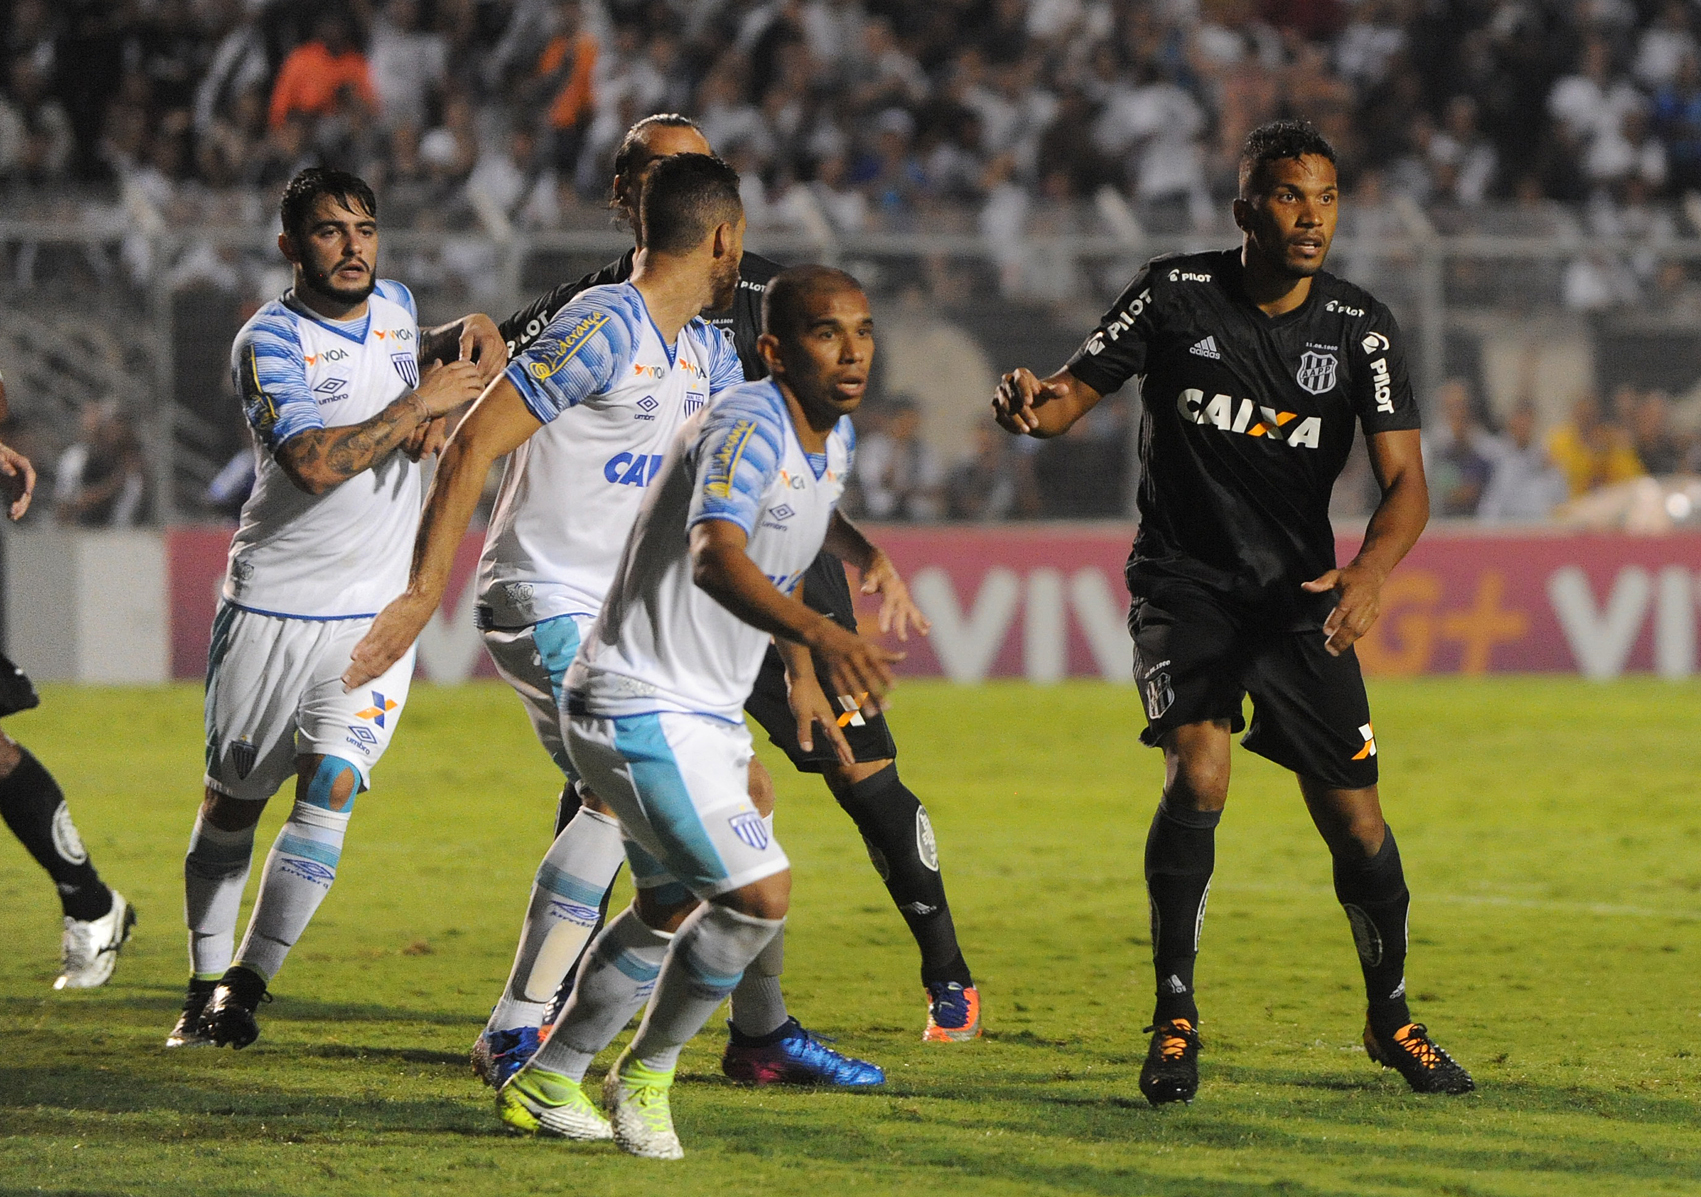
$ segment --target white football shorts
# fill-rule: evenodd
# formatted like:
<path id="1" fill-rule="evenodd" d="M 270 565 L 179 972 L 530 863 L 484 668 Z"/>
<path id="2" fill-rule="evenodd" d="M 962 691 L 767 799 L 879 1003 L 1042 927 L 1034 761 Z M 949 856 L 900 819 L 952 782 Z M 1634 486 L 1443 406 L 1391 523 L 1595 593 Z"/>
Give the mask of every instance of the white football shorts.
<path id="1" fill-rule="evenodd" d="M 484 644 L 500 677 L 510 685 L 523 702 L 537 738 L 568 779 L 577 780 L 563 739 L 561 705 L 563 679 L 579 648 L 582 633 L 587 633 L 596 619 L 590 614 L 569 614 L 550 618 L 520 629 L 489 629 L 482 632 Z"/>
<path id="2" fill-rule="evenodd" d="M 663 712 L 619 717 L 573 715 L 565 718 L 567 744 L 575 766 L 589 788 L 608 804 L 622 822 L 634 885 L 651 890 L 676 881 L 705 901 L 789 868 L 789 860 L 750 801 L 747 785 L 753 744 L 747 727 L 708 716 Z"/>
<path id="3" fill-rule="evenodd" d="M 341 675 L 347 669 L 352 649 L 369 628 L 371 618 L 316 620 L 265 615 L 223 602 L 214 620 L 205 693 L 206 786 L 237 799 L 267 800 L 297 772 L 296 757 L 322 754 L 347 760 L 359 773 L 362 792 L 370 787 L 370 771 L 386 751 L 407 698 L 416 656 L 412 648 L 384 675 L 352 693 L 344 693 Z"/>

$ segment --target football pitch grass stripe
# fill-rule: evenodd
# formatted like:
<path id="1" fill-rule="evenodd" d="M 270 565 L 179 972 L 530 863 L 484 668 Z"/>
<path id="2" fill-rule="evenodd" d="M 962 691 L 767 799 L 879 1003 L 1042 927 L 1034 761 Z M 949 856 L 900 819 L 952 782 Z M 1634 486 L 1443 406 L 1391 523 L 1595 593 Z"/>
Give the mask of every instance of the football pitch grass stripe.
<path id="1" fill-rule="evenodd" d="M 719 1079 L 720 1019 L 685 1052 L 672 1105 L 689 1156 L 665 1171 L 607 1148 L 506 1138 L 464 1058 L 507 969 L 528 885 L 549 834 L 560 779 L 502 686 L 417 687 L 396 741 L 353 820 L 336 887 L 278 978 L 257 1045 L 243 1051 L 163 1051 L 186 971 L 180 922 L 182 854 L 199 795 L 200 691 L 46 688 L 44 707 L 5 726 L 59 775 L 99 869 L 137 904 L 142 923 L 106 988 L 53 994 L 59 919 L 51 887 L 18 845 L 0 845 L 0 1187 L 5 1194 L 284 1195 L 624 1193 L 655 1185 L 696 1194 L 1134 1194 L 1170 1197 L 1579 1197 L 1700 1193 L 1701 807 L 1696 803 L 1701 684 L 1485 678 L 1372 684 L 1386 810 L 1399 832 L 1414 896 L 1410 986 L 1417 1015 L 1476 1076 L 1482 1091 L 1465 1099 L 1415 1098 L 1357 1048 L 1363 1001 L 1347 924 L 1328 887 L 1329 861 L 1286 774 L 1238 749 L 1200 965 L 1204 1084 L 1192 1107 L 1150 1110 L 1135 1089 L 1151 986 L 1140 852 L 1162 774 L 1159 755 L 1134 745 L 1141 710 L 1125 688 L 905 685 L 892 712 L 905 780 L 929 805 L 962 942 L 986 1001 L 987 1039 L 964 1046 L 924 1045 L 914 950 L 847 819 L 820 787 L 761 746 L 780 792 L 779 833 L 797 868 L 785 974 L 790 1007 L 810 1026 L 887 1068 L 891 1081 L 873 1092 L 747 1090 Z M 287 796 L 267 810 L 257 841 L 264 846 L 289 812 Z"/>

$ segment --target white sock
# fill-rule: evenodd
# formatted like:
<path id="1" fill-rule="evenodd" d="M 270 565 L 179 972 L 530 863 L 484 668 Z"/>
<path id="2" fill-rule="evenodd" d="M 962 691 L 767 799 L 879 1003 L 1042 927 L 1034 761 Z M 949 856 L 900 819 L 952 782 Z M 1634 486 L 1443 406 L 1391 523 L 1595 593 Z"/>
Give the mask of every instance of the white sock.
<path id="1" fill-rule="evenodd" d="M 681 1048 L 703 1025 L 738 983 L 744 971 L 785 922 L 751 917 L 706 901 L 684 921 L 671 944 L 643 1021 L 629 1049 L 629 1055 L 651 1070 L 666 1072 L 675 1068 Z"/>
<path id="2" fill-rule="evenodd" d="M 236 963 L 259 974 L 268 981 L 274 978 L 291 948 L 301 935 L 333 883 L 351 811 L 336 812 L 298 799 L 267 857 L 253 911 Z"/>
<path id="3" fill-rule="evenodd" d="M 619 821 L 587 808 L 581 808 L 552 844 L 536 874 L 514 962 L 502 995 L 487 1024 L 492 1031 L 541 1026 L 556 991 L 580 960 L 600 918 L 601 905 L 625 856 Z"/>
<path id="4" fill-rule="evenodd" d="M 539 1066 L 581 1081 L 592 1060 L 630 1021 L 651 994 L 674 935 L 646 927 L 631 907 L 609 923 L 584 956 L 572 994 L 553 1031 L 535 1058 Z"/>
<path id="5" fill-rule="evenodd" d="M 789 1016 L 778 977 L 758 972 L 758 963 L 752 963 L 731 995 L 731 1021 L 740 1034 L 755 1038 L 767 1036 L 785 1024 Z"/>
<path id="6" fill-rule="evenodd" d="M 185 919 L 189 932 L 189 952 L 192 975 L 200 979 L 220 978 L 232 961 L 241 898 L 250 871 L 254 837 L 254 827 L 233 831 L 220 829 L 198 814 L 184 863 L 185 895 Z"/>

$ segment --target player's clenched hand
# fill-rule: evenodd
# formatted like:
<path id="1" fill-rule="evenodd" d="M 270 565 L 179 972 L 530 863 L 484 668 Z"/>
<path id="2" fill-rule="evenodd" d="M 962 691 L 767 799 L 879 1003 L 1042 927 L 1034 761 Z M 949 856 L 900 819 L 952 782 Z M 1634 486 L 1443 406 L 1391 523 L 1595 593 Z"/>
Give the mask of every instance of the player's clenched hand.
<path id="1" fill-rule="evenodd" d="M 417 426 L 402 446 L 403 451 L 412 460 L 417 462 L 429 455 L 436 455 L 440 453 L 447 439 L 447 418 L 439 417 Z"/>
<path id="2" fill-rule="evenodd" d="M 1332 655 L 1339 656 L 1367 632 L 1379 616 L 1382 575 L 1367 566 L 1351 564 L 1343 568 L 1333 569 L 1316 579 L 1302 584 L 1302 588 L 1313 593 L 1335 592 L 1338 602 L 1323 624 L 1323 631 L 1326 637 L 1325 648 Z"/>
<path id="3" fill-rule="evenodd" d="M 425 370 L 414 393 L 425 403 L 429 416 L 433 418 L 445 415 L 456 408 L 477 398 L 485 387 L 478 364 L 465 360 L 448 363 L 435 363 Z"/>
<path id="4" fill-rule="evenodd" d="M 805 753 L 812 752 L 814 728 L 818 724 L 834 749 L 841 764 L 848 766 L 855 764 L 854 755 L 838 724 L 838 712 L 823 691 L 811 667 L 794 674 L 787 663 L 788 704 L 796 722 L 797 741 Z"/>
<path id="5" fill-rule="evenodd" d="M 1012 372 L 1004 374 L 992 401 L 993 414 L 999 425 L 1009 431 L 1018 434 L 1032 433 L 1041 426 L 1035 410 L 1046 402 L 1064 397 L 1066 390 L 1060 384 L 1043 382 L 1027 368 L 1019 368 Z"/>
<path id="6" fill-rule="evenodd" d="M 930 621 L 912 599 L 906 584 L 894 565 L 883 551 L 876 550 L 873 562 L 863 573 L 860 590 L 865 595 L 881 594 L 882 602 L 878 617 L 878 626 L 883 634 L 895 631 L 899 639 L 907 641 L 910 626 L 925 636 L 930 630 Z"/>
<path id="7" fill-rule="evenodd" d="M 506 343 L 494 321 L 482 312 L 465 317 L 459 342 L 460 359 L 464 361 L 477 361 L 481 382 L 487 384 L 499 374 L 508 363 Z"/>
<path id="8" fill-rule="evenodd" d="M 30 505 L 36 481 L 36 474 L 29 460 L 8 446 L 0 445 L 0 491 L 11 500 L 8 513 L 15 522 L 22 517 Z"/>
<path id="9" fill-rule="evenodd" d="M 855 634 L 822 617 L 809 646 L 822 658 L 835 693 L 856 696 L 865 710 L 879 711 L 882 700 L 895 683 L 891 666 L 903 657 Z"/>
<path id="10" fill-rule="evenodd" d="M 381 676 L 405 654 L 428 622 L 436 604 L 420 596 L 405 593 L 383 608 L 351 653 L 351 663 L 342 676 L 345 692 L 352 691 Z"/>

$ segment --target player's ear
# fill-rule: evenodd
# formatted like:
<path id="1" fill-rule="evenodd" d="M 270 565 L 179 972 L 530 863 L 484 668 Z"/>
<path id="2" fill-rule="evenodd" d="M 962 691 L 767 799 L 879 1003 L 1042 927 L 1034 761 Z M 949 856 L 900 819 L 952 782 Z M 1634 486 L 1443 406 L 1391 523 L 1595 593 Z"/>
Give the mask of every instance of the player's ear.
<path id="1" fill-rule="evenodd" d="M 286 260 L 293 264 L 299 262 L 299 256 L 296 252 L 292 238 L 287 232 L 280 232 L 277 243 L 280 252 Z"/>
<path id="2" fill-rule="evenodd" d="M 1248 231 L 1248 223 L 1251 217 L 1251 204 L 1249 200 L 1237 197 L 1233 200 L 1232 207 L 1233 218 L 1237 227 L 1243 231 Z"/>
<path id="3" fill-rule="evenodd" d="M 731 253 L 733 244 L 734 226 L 731 222 L 722 222 L 715 228 L 713 236 L 713 256 L 717 258 L 726 257 Z"/>
<path id="4" fill-rule="evenodd" d="M 784 374 L 783 363 L 780 354 L 780 343 L 778 337 L 772 334 L 765 333 L 758 338 L 756 346 L 758 354 L 771 375 Z"/>

